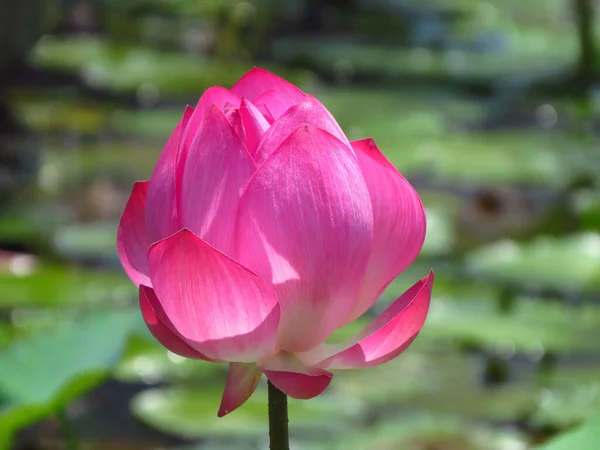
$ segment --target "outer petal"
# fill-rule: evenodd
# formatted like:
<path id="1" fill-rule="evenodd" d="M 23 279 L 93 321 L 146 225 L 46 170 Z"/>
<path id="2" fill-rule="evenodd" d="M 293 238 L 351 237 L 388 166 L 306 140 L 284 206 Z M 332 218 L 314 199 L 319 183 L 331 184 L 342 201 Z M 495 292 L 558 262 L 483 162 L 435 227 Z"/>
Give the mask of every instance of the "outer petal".
<path id="1" fill-rule="evenodd" d="M 304 125 L 297 129 L 259 169 L 249 183 L 241 199 L 238 218 L 236 254 L 237 259 L 273 284 L 280 300 L 282 315 L 278 338 L 279 347 L 291 352 L 308 350 L 321 342 L 335 330 L 354 308 L 357 291 L 370 253 L 372 237 L 372 214 L 369 194 L 354 156 L 344 144 L 328 133 L 314 126 Z"/>
<path id="2" fill-rule="evenodd" d="M 416 283 L 361 332 L 349 345 L 342 346 L 332 345 L 323 345 L 308 352 L 297 355 L 304 363 L 315 367 L 336 369 L 370 367 L 382 364 L 396 357 L 409 347 L 420 331 L 425 321 L 428 312 L 434 275 L 431 271 L 428 276 Z"/>
<path id="3" fill-rule="evenodd" d="M 301 125 L 306 124 L 312 124 L 326 131 L 334 136 L 350 148 L 350 144 L 345 135 L 333 117 L 325 107 L 314 97 L 307 95 L 304 100 L 286 111 L 268 130 L 258 148 L 254 158 L 259 163 L 267 159 L 269 155 L 273 153 L 291 133 Z"/>
<path id="4" fill-rule="evenodd" d="M 321 369 L 308 367 L 304 365 L 293 355 L 284 353 L 282 353 L 261 364 L 260 367 L 265 373 L 269 380 L 279 389 L 291 397 L 298 399 L 309 399 L 321 394 L 329 385 L 333 377 L 332 373 Z"/>
<path id="5" fill-rule="evenodd" d="M 187 227 L 197 235 L 226 254 L 233 255 L 233 237 L 237 208 L 242 189 L 255 171 L 255 164 L 244 145 L 223 114 L 217 106 L 213 106 L 207 113 L 201 129 L 191 149 L 184 169 L 181 187 L 180 214 L 183 226 Z"/>
<path id="6" fill-rule="evenodd" d="M 137 285 L 143 284 L 150 285 L 149 273 L 147 257 L 148 248 L 150 244 L 147 236 L 145 223 L 146 203 L 149 181 L 135 183 L 120 220 L 117 235 L 117 246 L 118 252 L 123 268 L 132 281 Z"/>
<path id="7" fill-rule="evenodd" d="M 271 116 L 275 120 L 282 116 L 287 110 L 298 102 L 281 92 L 274 90 L 270 90 L 265 92 L 255 99 L 254 102 L 257 105 L 264 105 L 269 112 Z"/>
<path id="8" fill-rule="evenodd" d="M 178 150 L 181 137 L 194 111 L 191 107 L 187 107 L 183 116 L 168 141 L 154 169 L 148 190 L 148 206 L 146 212 L 146 226 L 149 242 L 151 243 L 169 236 L 180 228 L 176 202 L 176 168 L 178 157 Z"/>
<path id="9" fill-rule="evenodd" d="M 251 103 L 245 99 L 242 99 L 239 110 L 246 135 L 246 139 L 245 143 L 248 151 L 251 155 L 254 155 L 261 139 L 269 127 L 269 123 L 268 122 L 257 108 Z"/>
<path id="10" fill-rule="evenodd" d="M 226 381 L 225 388 L 217 417 L 221 417 L 233 411 L 243 404 L 254 392 L 259 383 L 260 379 L 262 375 L 262 371 L 258 370 L 255 363 L 230 363 Z"/>
<path id="11" fill-rule="evenodd" d="M 368 187 L 373 207 L 374 229 L 373 248 L 359 295 L 359 303 L 347 322 L 354 320 L 372 306 L 389 283 L 412 263 L 421 250 L 425 238 L 426 226 L 426 218 L 424 208 L 416 191 L 380 151 L 372 139 L 369 138 L 352 142 L 363 175 Z"/>
<path id="12" fill-rule="evenodd" d="M 287 96 L 296 102 L 301 101 L 304 96 L 303 92 L 295 86 L 287 81 L 263 69 L 255 68 L 249 71 L 239 79 L 231 89 L 231 92 L 235 94 L 239 97 L 244 97 L 252 102 L 262 94 L 269 90 L 273 90 L 278 91 Z"/>
<path id="13" fill-rule="evenodd" d="M 218 106 L 223 111 L 227 102 L 237 108 L 240 104 L 240 98 L 225 88 L 220 86 L 216 86 L 206 90 L 199 100 L 189 122 L 189 126 L 184 135 L 183 147 L 187 150 L 192 144 L 201 126 L 205 116 L 211 108 L 213 104 Z"/>
<path id="14" fill-rule="evenodd" d="M 151 246 L 149 253 L 149 263 L 152 282 L 165 314 L 179 334 L 196 349 L 211 358 L 236 362 L 252 362 L 275 353 L 275 335 L 279 320 L 279 307 L 276 296 L 270 286 L 256 275 L 203 241 L 186 228 L 174 235 Z"/>
<path id="15" fill-rule="evenodd" d="M 193 348 L 170 329 L 167 325 L 162 322 L 154 310 L 152 305 L 157 303 L 158 301 L 154 292 L 151 288 L 141 285 L 139 291 L 139 303 L 143 318 L 150 331 L 159 343 L 172 352 L 184 357 L 205 360 L 211 360 Z"/>

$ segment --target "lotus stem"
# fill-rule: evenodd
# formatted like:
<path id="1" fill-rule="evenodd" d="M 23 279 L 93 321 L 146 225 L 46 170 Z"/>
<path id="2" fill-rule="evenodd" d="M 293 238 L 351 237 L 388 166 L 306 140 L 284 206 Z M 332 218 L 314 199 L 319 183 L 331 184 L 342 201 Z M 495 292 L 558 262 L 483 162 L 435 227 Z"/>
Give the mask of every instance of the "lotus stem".
<path id="1" fill-rule="evenodd" d="M 287 403 L 287 396 L 269 381 L 268 384 L 268 402 L 270 450 L 289 450 L 288 416 Z"/>

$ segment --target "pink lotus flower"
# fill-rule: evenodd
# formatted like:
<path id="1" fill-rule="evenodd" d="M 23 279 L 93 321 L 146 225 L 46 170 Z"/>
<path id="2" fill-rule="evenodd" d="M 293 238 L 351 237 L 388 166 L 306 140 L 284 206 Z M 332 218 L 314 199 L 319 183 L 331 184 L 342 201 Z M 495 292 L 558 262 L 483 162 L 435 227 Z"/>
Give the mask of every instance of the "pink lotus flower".
<path id="1" fill-rule="evenodd" d="M 373 367 L 395 358 L 409 346 L 423 326 L 427 314 L 434 273 L 420 280 L 352 340 L 340 346 L 324 343 L 333 331 L 361 316 L 375 302 L 387 285 L 415 259 L 423 245 L 426 224 L 423 206 L 416 192 L 379 150 L 371 138 L 350 142 L 332 116 L 318 100 L 269 72 L 253 68 L 230 89 L 215 86 L 204 93 L 195 109 L 188 107 L 166 145 L 150 180 L 136 183 L 124 211 L 118 231 L 118 250 L 124 270 L 139 288 L 140 309 L 151 332 L 162 345 L 180 356 L 230 364 L 219 417 L 239 407 L 254 391 L 263 372 L 278 389 L 294 398 L 307 399 L 323 393 L 334 375 L 326 369 Z"/>

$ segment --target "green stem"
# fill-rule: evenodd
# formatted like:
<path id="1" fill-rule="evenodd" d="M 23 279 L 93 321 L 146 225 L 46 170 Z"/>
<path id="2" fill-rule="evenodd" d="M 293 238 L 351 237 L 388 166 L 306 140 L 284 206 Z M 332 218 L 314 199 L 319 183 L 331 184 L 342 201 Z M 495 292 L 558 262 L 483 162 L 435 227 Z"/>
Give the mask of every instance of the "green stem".
<path id="1" fill-rule="evenodd" d="M 64 442 L 64 446 L 65 450 L 77 450 L 78 446 L 76 437 L 72 426 L 67 416 L 65 408 L 61 408 L 57 413 L 57 418 L 60 425 L 61 436 L 62 436 Z"/>
<path id="2" fill-rule="evenodd" d="M 269 424 L 270 450 L 289 450 L 288 418 L 287 401 L 287 396 L 276 387 L 269 381 L 268 384 L 268 400 Z"/>

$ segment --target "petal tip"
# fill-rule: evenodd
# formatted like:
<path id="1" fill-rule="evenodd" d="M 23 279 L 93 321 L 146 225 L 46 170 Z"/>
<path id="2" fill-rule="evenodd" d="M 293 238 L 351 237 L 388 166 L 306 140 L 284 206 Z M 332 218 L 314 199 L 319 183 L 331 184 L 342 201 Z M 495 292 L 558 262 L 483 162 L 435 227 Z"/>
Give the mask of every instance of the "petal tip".
<path id="1" fill-rule="evenodd" d="M 149 180 L 141 180 L 133 183 L 133 187 L 132 190 L 135 189 L 147 189 L 149 184 Z"/>
<path id="2" fill-rule="evenodd" d="M 256 389 L 262 376 L 262 372 L 256 368 L 256 364 L 230 363 L 224 390 L 220 406 L 217 415 L 218 417 L 222 417 L 234 411 L 246 402 L 252 395 Z"/>
<path id="3" fill-rule="evenodd" d="M 435 277 L 435 273 L 433 269 L 430 269 L 429 273 L 428 274 L 425 278 L 425 282 L 431 289 L 431 287 L 433 284 Z"/>
<path id="4" fill-rule="evenodd" d="M 225 408 L 224 408 L 222 404 L 218 411 L 217 416 L 218 418 L 222 418 L 223 417 L 231 412 L 232 412 Z"/>
<path id="5" fill-rule="evenodd" d="M 264 370 L 267 377 L 272 384 L 280 390 L 289 396 L 296 399 L 305 400 L 313 398 L 323 393 L 329 386 L 333 377 L 333 373 L 325 370 L 315 368 L 311 368 L 310 372 L 303 373 L 276 371 L 270 371 Z"/>

